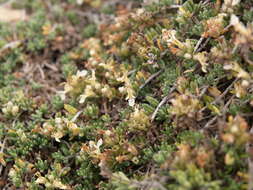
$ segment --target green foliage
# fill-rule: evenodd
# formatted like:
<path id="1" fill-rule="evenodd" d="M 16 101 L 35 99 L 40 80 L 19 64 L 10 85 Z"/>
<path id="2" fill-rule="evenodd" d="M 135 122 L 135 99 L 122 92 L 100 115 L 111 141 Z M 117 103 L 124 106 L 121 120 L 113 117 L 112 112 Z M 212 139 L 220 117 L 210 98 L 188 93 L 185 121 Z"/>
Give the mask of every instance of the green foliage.
<path id="1" fill-rule="evenodd" d="M 174 190 L 193 189 L 201 189 L 205 188 L 214 190 L 218 190 L 221 189 L 220 186 L 220 181 L 210 181 L 211 177 L 210 174 L 204 173 L 205 172 L 201 169 L 197 169 L 196 166 L 192 165 L 188 165 L 186 171 L 179 170 L 175 171 L 171 171 L 170 174 L 176 181 L 177 184 L 169 185 L 169 188 Z"/>
<path id="2" fill-rule="evenodd" d="M 252 177 L 248 167 L 251 162 L 251 137 L 250 126 L 252 126 L 252 60 L 253 42 L 251 1 L 201 1 L 187 0 L 133 1 L 72 0 L 66 1 L 56 0 L 42 1 L 23 0 L 14 2 L 13 8 L 26 10 L 27 20 L 17 21 L 13 24 L 0 23 L 0 174 L 0 189 L 10 188 L 14 189 L 49 190 L 59 189 L 68 190 L 91 190 L 95 189 L 108 190 L 135 190 L 139 189 L 156 190 L 247 189 L 249 181 Z"/>

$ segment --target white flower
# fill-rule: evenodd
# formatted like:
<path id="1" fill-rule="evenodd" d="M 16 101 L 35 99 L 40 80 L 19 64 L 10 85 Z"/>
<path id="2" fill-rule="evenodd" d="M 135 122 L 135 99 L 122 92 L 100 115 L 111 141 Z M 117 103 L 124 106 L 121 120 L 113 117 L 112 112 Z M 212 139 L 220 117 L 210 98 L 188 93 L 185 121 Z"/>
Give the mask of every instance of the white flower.
<path id="1" fill-rule="evenodd" d="M 128 99 L 129 106 L 133 107 L 135 104 L 135 98 L 132 98 Z"/>
<path id="2" fill-rule="evenodd" d="M 229 5 L 235 6 L 236 5 L 240 3 L 240 0 L 225 0 L 224 3 L 224 4 Z"/>
<path id="3" fill-rule="evenodd" d="M 236 15 L 232 14 L 230 20 L 230 24 L 234 26 L 238 24 L 239 23 L 239 19 Z"/>
<path id="4" fill-rule="evenodd" d="M 122 93 L 124 93 L 126 91 L 125 87 L 121 86 L 123 87 L 119 87 L 118 90 Z"/>
<path id="5" fill-rule="evenodd" d="M 95 143 L 94 141 L 89 141 L 89 145 L 90 149 L 94 150 L 92 152 L 96 154 L 100 154 L 101 152 L 100 151 L 100 147 L 103 143 L 103 140 L 101 139 L 100 138 L 96 144 Z"/>
<path id="6" fill-rule="evenodd" d="M 62 131 L 58 131 L 54 133 L 50 136 L 52 137 L 58 142 L 60 142 L 60 140 L 64 135 L 64 133 Z"/>
<path id="7" fill-rule="evenodd" d="M 200 52 L 196 54 L 195 54 L 193 58 L 194 58 L 194 59 L 199 61 L 202 67 L 202 71 L 206 73 L 207 71 L 208 62 L 207 64 L 208 59 L 207 56 L 207 52 Z"/>
<path id="8" fill-rule="evenodd" d="M 85 102 L 86 98 L 91 97 L 96 95 L 93 90 L 91 85 L 87 85 L 85 89 L 84 94 L 80 95 L 80 98 L 79 103 L 81 104 Z"/>
<path id="9" fill-rule="evenodd" d="M 57 117 L 56 119 L 55 117 L 55 122 L 56 124 L 60 124 L 62 121 L 62 119 Z"/>
<path id="10" fill-rule="evenodd" d="M 11 111 L 13 115 L 16 115 L 19 111 L 19 107 L 16 105 L 13 106 Z"/>
<path id="11" fill-rule="evenodd" d="M 47 181 L 48 180 L 44 177 L 41 177 L 37 178 L 38 179 L 34 182 L 37 184 L 45 184 Z"/>
<path id="12" fill-rule="evenodd" d="M 139 8 L 139 10 L 138 8 L 136 12 L 137 16 L 140 16 L 146 11 L 142 8 Z"/>
<path id="13" fill-rule="evenodd" d="M 245 80 L 243 80 L 241 84 L 242 84 L 243 87 L 248 87 L 249 85 L 249 81 Z"/>
<path id="14" fill-rule="evenodd" d="M 65 91 L 57 91 L 57 93 L 60 97 L 62 101 L 63 99 L 63 102 L 66 98 L 66 94 Z"/>
<path id="15" fill-rule="evenodd" d="M 162 39 L 168 43 L 168 46 L 175 45 L 180 49 L 189 48 L 187 45 L 189 45 L 189 41 L 188 44 L 186 43 L 184 43 L 178 40 L 176 36 L 177 32 L 176 30 L 171 30 L 163 29 L 162 32 Z"/>
<path id="16" fill-rule="evenodd" d="M 76 2 L 78 5 L 82 5 L 83 4 L 83 0 L 76 0 Z"/>
<path id="17" fill-rule="evenodd" d="M 88 73 L 88 71 L 86 70 L 79 71 L 78 69 L 76 76 L 81 77 L 85 77 Z"/>

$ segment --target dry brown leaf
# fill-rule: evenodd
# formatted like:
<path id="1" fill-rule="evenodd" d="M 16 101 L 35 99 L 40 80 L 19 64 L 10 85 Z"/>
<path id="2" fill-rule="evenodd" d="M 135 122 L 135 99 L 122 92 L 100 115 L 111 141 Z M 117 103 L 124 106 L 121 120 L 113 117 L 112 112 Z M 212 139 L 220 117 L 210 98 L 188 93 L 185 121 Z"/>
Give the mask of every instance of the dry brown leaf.
<path id="1" fill-rule="evenodd" d="M 217 97 L 221 95 L 221 92 L 216 88 L 218 87 L 210 87 L 209 86 L 208 91 L 213 97 Z"/>

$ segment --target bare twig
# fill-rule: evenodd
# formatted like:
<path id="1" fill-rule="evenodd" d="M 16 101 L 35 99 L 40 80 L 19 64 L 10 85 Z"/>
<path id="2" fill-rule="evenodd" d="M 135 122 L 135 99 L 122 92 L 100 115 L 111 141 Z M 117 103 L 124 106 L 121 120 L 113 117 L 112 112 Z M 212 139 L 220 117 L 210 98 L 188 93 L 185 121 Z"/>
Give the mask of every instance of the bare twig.
<path id="1" fill-rule="evenodd" d="M 236 95 L 232 95 L 231 97 L 224 106 L 222 110 L 222 114 L 225 114 L 229 105 L 230 105 L 235 96 Z"/>
<path id="2" fill-rule="evenodd" d="M 198 98 L 200 98 L 205 94 L 209 87 L 209 84 L 208 86 L 204 86 L 199 95 L 198 94 Z"/>
<path id="3" fill-rule="evenodd" d="M 232 52 L 233 55 L 238 49 L 238 45 L 236 44 L 233 49 Z"/>
<path id="4" fill-rule="evenodd" d="M 207 38 L 205 42 L 198 48 L 196 52 L 199 52 L 206 46 L 210 39 L 210 38 L 211 37 Z"/>
<path id="5" fill-rule="evenodd" d="M 212 102 L 209 104 L 214 104 L 220 101 L 228 92 L 233 86 L 235 82 L 236 82 L 240 79 L 238 78 L 236 78 L 227 88 L 223 93 Z M 207 107 L 206 105 L 205 107 L 203 107 L 200 111 L 200 112 L 204 111 Z"/>
<path id="6" fill-rule="evenodd" d="M 198 41 L 194 49 L 193 53 L 196 53 L 200 45 L 204 39 L 204 37 L 201 37 Z"/>
<path id="7" fill-rule="evenodd" d="M 222 99 L 234 85 L 239 79 L 240 78 L 236 78 L 227 88 L 219 97 L 215 99 L 213 103 L 216 103 Z"/>
<path id="8" fill-rule="evenodd" d="M 37 67 L 40 73 L 43 80 L 45 79 L 45 74 L 43 70 L 39 64 L 38 63 Z"/>
<path id="9" fill-rule="evenodd" d="M 204 7 L 206 5 L 211 1 L 207 0 L 203 2 L 201 2 Z"/>
<path id="10" fill-rule="evenodd" d="M 159 110 L 168 100 L 171 94 L 176 88 L 176 86 L 173 86 L 170 90 L 170 91 L 167 96 L 166 95 L 158 105 L 153 113 L 151 117 L 151 122 L 153 122 Z"/>
<path id="11" fill-rule="evenodd" d="M 45 62 L 43 65 L 48 68 L 56 72 L 59 70 L 59 69 L 51 64 L 49 64 Z"/>
<path id="12" fill-rule="evenodd" d="M 47 84 L 39 84 L 42 85 L 43 89 L 44 87 L 45 89 L 55 93 L 59 92 L 55 89 L 56 88 L 51 87 Z"/>
<path id="13" fill-rule="evenodd" d="M 166 103 L 169 97 L 169 95 L 168 95 L 166 96 L 165 96 L 156 108 L 153 114 L 152 113 L 151 121 L 153 122 L 161 106 Z"/>
<path id="14" fill-rule="evenodd" d="M 129 71 L 127 75 L 129 76 L 130 75 L 134 73 L 135 71 L 136 73 L 136 69 L 132 69 L 134 70 Z"/>
<path id="15" fill-rule="evenodd" d="M 133 181 L 132 184 L 135 187 L 142 189 L 149 190 L 153 189 L 162 190 L 166 190 L 166 189 L 159 181 L 147 179 L 148 180 L 140 181 L 142 182 L 137 181 Z"/>
<path id="16" fill-rule="evenodd" d="M 176 9 L 182 7 L 182 5 L 170 5 L 169 8 L 172 9 Z"/>
<path id="17" fill-rule="evenodd" d="M 215 116 L 210 120 L 206 123 L 206 125 L 201 129 L 203 130 L 207 129 L 217 120 L 218 116 L 217 114 L 216 116 Z M 222 114 L 225 114 L 228 107 L 231 103 L 233 99 L 235 96 L 234 94 L 227 102 L 224 106 L 222 110 Z"/>
<path id="18" fill-rule="evenodd" d="M 0 55 L 5 51 L 9 49 L 12 49 L 18 47 L 21 43 L 23 41 L 19 40 L 18 41 L 14 41 L 7 44 L 3 46 L 0 50 Z"/>
<path id="19" fill-rule="evenodd" d="M 205 124 L 205 126 L 201 129 L 204 130 L 210 128 L 211 125 L 217 120 L 218 116 L 217 115 L 215 116 Z"/>
<path id="20" fill-rule="evenodd" d="M 83 111 L 78 111 L 75 116 L 71 119 L 71 122 L 75 122 L 78 117 L 79 117 L 82 112 Z"/>
<path id="21" fill-rule="evenodd" d="M 145 86 L 155 78 L 161 74 L 163 70 L 159 70 L 159 71 L 153 74 L 146 80 L 144 84 L 143 84 L 138 88 L 141 89 L 145 87 Z"/>
<path id="22" fill-rule="evenodd" d="M 0 153 L 2 154 L 4 150 L 6 141 L 6 139 L 5 137 L 1 145 Z M 2 172 L 3 166 L 1 163 L 0 168 L 0 175 Z"/>

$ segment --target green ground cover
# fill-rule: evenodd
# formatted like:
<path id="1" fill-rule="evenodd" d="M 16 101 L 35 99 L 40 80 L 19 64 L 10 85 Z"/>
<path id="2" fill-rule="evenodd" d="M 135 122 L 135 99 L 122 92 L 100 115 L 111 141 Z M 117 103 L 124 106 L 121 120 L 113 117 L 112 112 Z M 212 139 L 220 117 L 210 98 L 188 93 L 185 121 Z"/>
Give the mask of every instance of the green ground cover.
<path id="1" fill-rule="evenodd" d="M 211 190 L 253 190 L 253 132 L 251 128 L 253 121 L 253 0 L 247 0 L 121 0 L 16 0 L 9 2 L 12 10 L 25 11 L 27 17 L 23 20 L 18 19 L 13 23 L 4 21 L 0 22 L 0 189 L 7 190 L 55 190 L 59 189 L 74 190 Z"/>

